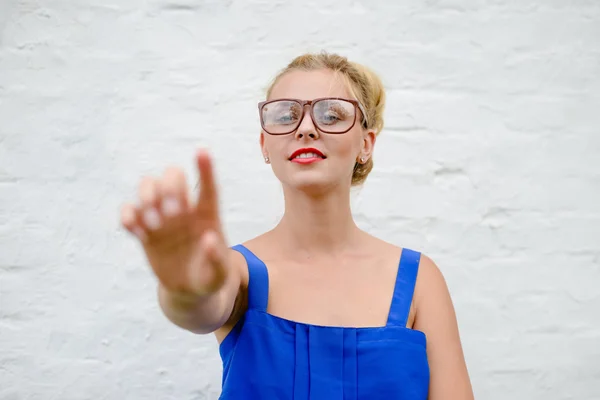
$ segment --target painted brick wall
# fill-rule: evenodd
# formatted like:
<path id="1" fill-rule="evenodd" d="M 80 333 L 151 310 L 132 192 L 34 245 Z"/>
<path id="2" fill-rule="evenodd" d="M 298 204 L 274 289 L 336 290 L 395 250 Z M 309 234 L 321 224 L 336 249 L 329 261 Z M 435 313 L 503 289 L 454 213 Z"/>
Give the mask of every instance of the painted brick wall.
<path id="1" fill-rule="evenodd" d="M 457 310 L 467 360 L 477 399 L 600 399 L 600 11 L 598 0 L 371 1 L 111 0 L 1 0 L 0 5 L 0 399 L 217 399 L 221 368 L 213 336 L 195 336 L 170 325 L 157 309 L 154 280 L 136 243 L 118 228 L 119 204 L 133 198 L 138 180 L 175 162 L 195 178 L 191 157 L 198 146 L 209 146 L 216 158 L 227 231 L 232 245 L 270 228 L 281 214 L 280 188 L 259 152 L 256 104 L 273 74 L 301 51 L 335 50 L 379 71 L 388 89 L 387 125 L 377 144 L 373 176 L 354 194 L 354 208 L 359 224 L 384 239 L 425 252 L 437 262 L 447 278 Z"/>

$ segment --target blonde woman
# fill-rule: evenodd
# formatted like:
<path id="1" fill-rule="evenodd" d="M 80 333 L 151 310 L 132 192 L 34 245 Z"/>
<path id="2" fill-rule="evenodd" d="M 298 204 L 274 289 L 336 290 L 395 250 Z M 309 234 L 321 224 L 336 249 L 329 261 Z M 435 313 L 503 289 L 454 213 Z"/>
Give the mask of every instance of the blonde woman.
<path id="1" fill-rule="evenodd" d="M 222 399 L 337 399 L 344 400 L 372 399 L 451 400 L 474 398 L 462 350 L 454 309 L 444 278 L 432 260 L 418 252 L 390 244 L 359 229 L 352 218 L 350 203 L 350 186 L 363 184 L 373 166 L 373 150 L 382 127 L 385 96 L 380 79 L 365 67 L 334 54 L 305 54 L 293 60 L 274 80 L 258 109 L 261 124 L 260 145 L 264 158 L 282 184 L 286 212 L 273 229 L 242 244 L 229 247 L 220 221 L 217 185 L 208 153 L 199 150 L 196 158 L 201 180 L 198 201 L 190 201 L 185 176 L 180 168 L 168 168 L 162 177 L 142 179 L 139 189 L 139 203 L 125 205 L 122 210 L 122 224 L 141 241 L 150 265 L 159 280 L 158 299 L 165 316 L 178 326 L 198 334 L 215 333 L 223 362 Z"/>

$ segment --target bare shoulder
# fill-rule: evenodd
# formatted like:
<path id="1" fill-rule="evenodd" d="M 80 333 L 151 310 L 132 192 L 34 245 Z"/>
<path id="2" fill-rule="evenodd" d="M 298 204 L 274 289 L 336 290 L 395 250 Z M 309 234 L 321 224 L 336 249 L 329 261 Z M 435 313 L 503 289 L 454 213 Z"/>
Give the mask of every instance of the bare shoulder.
<path id="1" fill-rule="evenodd" d="M 232 270 L 239 274 L 240 278 L 240 284 L 230 316 L 223 326 L 222 326 L 214 332 L 218 342 L 221 343 L 237 323 L 246 310 L 247 308 L 247 289 L 249 280 L 249 276 L 245 258 L 239 251 L 229 248 L 228 251 L 228 256 Z"/>
<path id="2" fill-rule="evenodd" d="M 473 393 L 462 347 L 456 315 L 452 299 L 445 278 L 440 269 L 432 259 L 422 253 L 413 301 L 416 310 L 414 324 L 414 328 L 425 333 L 427 340 L 427 350 L 431 373 L 430 390 L 430 399 L 458 399 L 462 400 L 473 399 Z"/>
<path id="3" fill-rule="evenodd" d="M 232 248 L 228 248 L 228 256 L 231 263 L 231 268 L 233 268 L 236 272 L 240 274 L 241 284 L 242 287 L 246 287 L 248 283 L 248 273 L 247 264 L 244 256 L 238 251 Z"/>
<path id="4" fill-rule="evenodd" d="M 229 248 L 228 250 L 232 267 L 240 274 L 241 280 L 241 285 L 242 289 L 247 289 L 249 278 L 248 268 L 246 259 L 239 251 Z M 274 246 L 269 242 L 267 233 L 263 234 L 243 242 L 242 245 L 255 254 L 258 252 L 262 256 L 263 252 L 263 248 L 269 248 Z"/>
<path id="5" fill-rule="evenodd" d="M 238 290 L 230 317 L 224 325 L 215 331 L 215 336 L 220 344 L 234 327 L 247 310 L 248 301 L 247 297 L 249 280 L 249 273 L 246 259 L 240 252 L 230 247 L 228 252 L 231 268 L 239 274 L 240 278 L 240 285 Z M 253 253 L 257 251 L 262 254 L 262 247 L 269 248 L 268 243 L 267 233 L 266 233 L 241 243 Z"/>
<path id="6" fill-rule="evenodd" d="M 387 257 L 391 256 L 396 257 L 401 254 L 402 248 L 394 244 L 379 238 L 370 234 L 365 233 L 365 241 L 368 247 L 372 253 Z"/>
<path id="7" fill-rule="evenodd" d="M 444 295 L 447 290 L 445 279 L 440 269 L 430 257 L 421 253 L 417 280 L 413 299 L 415 303 L 422 299 L 431 295 L 435 296 Z M 400 256 L 404 250 L 409 248 L 402 247 L 368 234 L 369 247 L 371 252 L 385 258 L 395 258 Z"/>
<path id="8" fill-rule="evenodd" d="M 271 232 L 267 232 L 248 240 L 242 244 L 256 255 L 262 259 L 266 256 L 268 257 L 272 250 L 272 249 L 277 248 L 277 240 Z"/>
<path id="9" fill-rule="evenodd" d="M 371 247 L 378 255 L 385 264 L 390 266 L 393 270 L 390 276 L 397 277 L 399 261 L 405 248 L 375 237 L 372 237 Z M 410 307 L 408 318 L 406 325 L 409 328 L 414 328 L 416 317 L 416 309 L 417 297 L 423 292 L 427 292 L 421 288 L 428 285 L 426 282 L 430 281 L 431 268 L 437 268 L 430 259 L 422 255 L 420 263 L 416 287 Z M 386 260 L 395 260 L 391 263 L 387 263 Z M 424 266 L 422 264 L 430 264 Z"/>
<path id="10" fill-rule="evenodd" d="M 443 321 L 453 327 L 456 327 L 456 318 L 453 304 L 448 286 L 445 278 L 442 272 L 436 263 L 427 255 L 421 254 L 418 274 L 413 299 L 413 305 L 415 313 L 414 317 L 414 322 L 415 328 L 425 331 L 439 328 L 439 324 Z"/>
<path id="11" fill-rule="evenodd" d="M 448 289 L 445 278 L 441 270 L 431 258 L 425 254 L 421 254 L 418 275 L 414 295 L 415 303 L 421 303 L 431 296 L 440 297 L 450 296 L 449 295 Z"/>

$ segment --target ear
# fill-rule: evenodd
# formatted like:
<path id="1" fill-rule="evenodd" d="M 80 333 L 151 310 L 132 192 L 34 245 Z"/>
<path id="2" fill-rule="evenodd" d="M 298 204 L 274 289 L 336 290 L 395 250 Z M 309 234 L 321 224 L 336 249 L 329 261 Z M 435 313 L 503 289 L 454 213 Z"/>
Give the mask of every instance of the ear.
<path id="1" fill-rule="evenodd" d="M 264 159 L 267 160 L 268 160 L 268 152 L 266 148 L 265 139 L 265 134 L 261 129 L 259 143 L 260 143 L 261 151 Z"/>
<path id="2" fill-rule="evenodd" d="M 358 157 L 359 160 L 364 157 L 365 160 L 367 160 L 372 156 L 376 140 L 376 134 L 374 130 L 368 130 L 363 137 L 361 151 Z"/>

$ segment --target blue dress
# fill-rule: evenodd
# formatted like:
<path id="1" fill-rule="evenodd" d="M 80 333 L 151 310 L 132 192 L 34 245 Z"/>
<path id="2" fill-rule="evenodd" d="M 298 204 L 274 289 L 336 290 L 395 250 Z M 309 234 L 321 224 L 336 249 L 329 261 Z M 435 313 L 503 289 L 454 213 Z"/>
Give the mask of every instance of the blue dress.
<path id="1" fill-rule="evenodd" d="M 243 245 L 232 247 L 245 257 L 249 270 L 248 309 L 233 329 L 222 342 L 219 349 L 223 364 L 222 394 L 219 399 L 318 400 L 402 400 L 427 400 L 429 384 L 429 367 L 426 350 L 426 337 L 424 333 L 406 327 L 420 260 L 420 253 L 406 249 L 402 251 L 388 320 L 385 327 L 363 327 L 358 328 L 319 326 L 287 320 L 267 313 L 269 282 L 267 269 L 264 263 Z"/>

